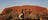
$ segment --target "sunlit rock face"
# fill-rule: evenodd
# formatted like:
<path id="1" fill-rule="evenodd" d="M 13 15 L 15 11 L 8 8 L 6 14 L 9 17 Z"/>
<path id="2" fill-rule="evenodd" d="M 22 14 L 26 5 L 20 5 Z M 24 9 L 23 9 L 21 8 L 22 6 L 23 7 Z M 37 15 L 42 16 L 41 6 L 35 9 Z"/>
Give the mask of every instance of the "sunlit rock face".
<path id="1" fill-rule="evenodd" d="M 23 6 L 15 6 L 7 8 L 6 8 L 2 11 L 2 15 L 7 15 L 9 18 L 9 16 L 13 17 L 9 20 L 14 20 L 23 19 L 21 18 L 25 19 L 26 18 L 37 19 L 37 17 L 35 16 L 39 15 L 37 16 L 44 14 L 44 16 L 47 12 L 47 9 L 43 7 L 39 6 L 33 6 L 29 5 L 25 5 Z M 23 16 L 24 17 L 21 17 L 21 13 Z M 8 19 L 7 16 L 6 18 Z"/>
<path id="2" fill-rule="evenodd" d="M 35 6 L 26 5 L 22 6 L 14 6 L 9 8 L 5 8 L 2 12 L 2 14 L 6 13 L 8 9 L 9 10 L 17 10 L 19 14 L 23 9 L 28 9 L 26 10 L 31 9 L 33 14 L 35 13 L 36 15 L 38 13 L 39 15 L 39 12 L 46 12 L 48 10 L 46 8 L 39 6 Z"/>

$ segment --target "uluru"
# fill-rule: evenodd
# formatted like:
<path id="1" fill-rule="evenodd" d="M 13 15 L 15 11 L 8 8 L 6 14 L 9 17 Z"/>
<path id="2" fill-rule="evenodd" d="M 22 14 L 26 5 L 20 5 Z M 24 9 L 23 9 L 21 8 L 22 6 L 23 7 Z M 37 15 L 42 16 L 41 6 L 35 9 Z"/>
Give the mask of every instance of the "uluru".
<path id="1" fill-rule="evenodd" d="M 8 18 L 10 16 L 12 17 L 11 20 L 18 20 L 23 18 L 23 19 L 26 19 L 26 18 L 37 19 L 38 20 L 39 15 L 40 17 L 47 16 L 47 8 L 44 7 L 41 7 L 41 6 L 23 5 L 23 6 L 13 6 L 13 7 L 6 8 L 2 11 L 2 14 L 1 14 L 3 16 L 4 15 L 4 18 L 2 17 L 1 20 L 3 20 L 3 19 L 6 20 L 7 19 L 9 20 Z M 22 18 L 20 18 L 21 13 L 24 16 Z M 41 19 L 39 18 L 39 19 Z M 1 17 L 1 16 L 0 16 Z M 37 16 L 37 17 L 36 17 Z M 5 17 L 6 17 L 6 18 Z M 5 19 L 4 18 L 5 18 Z"/>

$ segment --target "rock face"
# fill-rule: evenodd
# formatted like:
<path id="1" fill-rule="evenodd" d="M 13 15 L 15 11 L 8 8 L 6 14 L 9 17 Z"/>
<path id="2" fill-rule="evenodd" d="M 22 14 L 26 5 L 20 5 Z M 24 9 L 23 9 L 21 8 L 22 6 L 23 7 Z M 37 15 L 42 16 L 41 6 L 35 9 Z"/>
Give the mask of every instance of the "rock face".
<path id="1" fill-rule="evenodd" d="M 37 19 L 39 15 L 40 16 L 44 14 L 45 16 L 47 13 L 47 9 L 39 6 L 33 6 L 29 5 L 25 5 L 23 6 L 15 6 L 8 8 L 6 8 L 3 10 L 1 16 L 2 14 L 2 19 L 4 19 L 3 16 L 4 15 L 8 15 L 4 17 L 6 17 L 6 19 L 5 20 L 19 20 L 20 18 L 19 19 L 20 16 L 18 15 L 23 14 L 23 17 L 21 18 L 27 19 L 25 18 Z M 10 17 L 11 15 L 11 19 L 7 19 Z M 1 20 L 1 19 L 0 18 L 0 20 Z"/>

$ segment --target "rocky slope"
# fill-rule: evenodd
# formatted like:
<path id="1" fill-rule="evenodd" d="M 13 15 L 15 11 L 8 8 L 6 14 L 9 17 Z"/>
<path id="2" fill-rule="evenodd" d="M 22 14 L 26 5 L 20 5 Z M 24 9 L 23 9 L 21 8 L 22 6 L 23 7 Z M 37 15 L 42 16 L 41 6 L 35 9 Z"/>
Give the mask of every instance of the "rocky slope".
<path id="1" fill-rule="evenodd" d="M 10 17 L 11 16 L 12 17 L 11 20 L 17 20 L 20 19 L 19 17 L 20 17 L 19 15 L 21 15 L 21 14 L 25 14 L 23 15 L 24 17 L 23 17 L 25 19 L 25 18 L 37 19 L 38 18 L 38 16 L 46 15 L 47 14 L 47 9 L 43 7 L 39 6 L 24 5 L 24 6 L 13 6 L 13 7 L 6 8 L 2 11 L 2 13 L 0 17 L 1 19 L 0 20 L 4 19 L 4 20 L 7 20 L 9 16 Z M 1 16 L 2 16 L 2 17 Z M 37 17 L 36 17 L 37 16 Z"/>

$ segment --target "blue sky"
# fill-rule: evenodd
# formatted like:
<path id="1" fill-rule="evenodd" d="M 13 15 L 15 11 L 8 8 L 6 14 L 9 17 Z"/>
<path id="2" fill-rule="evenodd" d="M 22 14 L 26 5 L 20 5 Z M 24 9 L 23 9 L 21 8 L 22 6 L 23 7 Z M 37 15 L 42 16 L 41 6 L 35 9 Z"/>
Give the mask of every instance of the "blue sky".
<path id="1" fill-rule="evenodd" d="M 0 0 L 0 10 L 1 10 L 6 7 L 9 7 L 19 5 L 38 5 L 48 8 L 48 0 Z"/>

